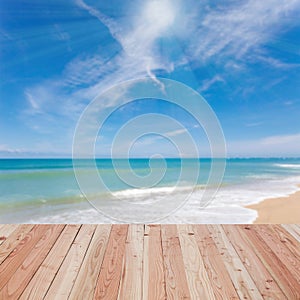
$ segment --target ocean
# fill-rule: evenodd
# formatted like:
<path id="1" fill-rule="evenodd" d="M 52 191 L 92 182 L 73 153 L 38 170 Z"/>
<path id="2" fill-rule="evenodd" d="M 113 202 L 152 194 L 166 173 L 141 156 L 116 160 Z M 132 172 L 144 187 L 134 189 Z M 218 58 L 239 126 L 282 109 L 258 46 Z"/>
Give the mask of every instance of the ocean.
<path id="1" fill-rule="evenodd" d="M 136 221 L 141 222 L 138 207 L 151 207 L 151 215 L 147 216 L 145 221 L 155 221 L 155 212 L 168 211 L 169 203 L 182 203 L 175 209 L 170 209 L 170 213 L 157 221 L 161 223 L 252 223 L 257 217 L 256 211 L 244 207 L 256 203 L 268 198 L 284 196 L 296 191 L 300 182 L 300 159 L 293 158 L 267 158 L 227 159 L 225 174 L 220 187 L 211 202 L 205 208 L 199 205 L 208 178 L 211 165 L 210 159 L 170 159 L 159 159 L 129 159 L 117 159 L 114 165 L 111 159 L 97 159 L 95 164 L 98 173 L 104 183 L 105 188 L 101 185 L 97 185 L 90 177 L 94 162 L 85 159 L 76 161 L 77 174 L 81 174 L 87 188 L 83 191 L 79 186 L 74 172 L 72 159 L 0 159 L 0 223 L 108 223 L 135 221 L 135 219 L 127 219 L 126 215 L 133 206 L 138 208 L 132 214 L 137 216 Z M 141 182 L 145 181 L 144 186 L 136 187 L 122 179 L 130 178 L 131 173 L 136 173 Z M 162 176 L 157 181 L 150 183 L 149 174 L 157 172 Z M 200 170 L 195 183 L 195 166 L 200 162 Z M 183 177 L 178 180 L 183 162 L 185 171 Z M 112 219 L 108 212 L 113 211 Z M 165 171 L 160 174 L 161 169 Z"/>

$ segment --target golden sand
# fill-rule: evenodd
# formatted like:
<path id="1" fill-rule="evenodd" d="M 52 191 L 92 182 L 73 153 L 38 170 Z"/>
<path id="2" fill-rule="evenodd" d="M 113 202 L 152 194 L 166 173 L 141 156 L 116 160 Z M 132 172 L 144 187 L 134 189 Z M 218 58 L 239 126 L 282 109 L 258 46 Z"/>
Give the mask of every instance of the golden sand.
<path id="1" fill-rule="evenodd" d="M 286 197 L 267 199 L 257 204 L 248 206 L 247 208 L 254 209 L 258 212 L 258 218 L 253 222 L 257 224 L 266 223 L 300 223 L 300 191 L 298 191 Z"/>

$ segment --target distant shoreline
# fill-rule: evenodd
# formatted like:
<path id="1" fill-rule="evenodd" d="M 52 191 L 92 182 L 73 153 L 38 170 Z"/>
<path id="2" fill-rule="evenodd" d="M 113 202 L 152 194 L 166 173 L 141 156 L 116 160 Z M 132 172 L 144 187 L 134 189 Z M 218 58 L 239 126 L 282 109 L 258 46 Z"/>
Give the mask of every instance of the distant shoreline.
<path id="1" fill-rule="evenodd" d="M 288 195 L 284 197 L 274 198 L 270 198 L 263 201 L 257 204 L 246 206 L 249 208 L 257 211 L 258 215 L 257 219 L 253 222 L 256 224 L 269 223 L 273 224 L 278 223 L 300 223 L 300 213 L 299 215 L 300 207 L 300 184 L 299 186 L 299 190 L 292 194 Z"/>

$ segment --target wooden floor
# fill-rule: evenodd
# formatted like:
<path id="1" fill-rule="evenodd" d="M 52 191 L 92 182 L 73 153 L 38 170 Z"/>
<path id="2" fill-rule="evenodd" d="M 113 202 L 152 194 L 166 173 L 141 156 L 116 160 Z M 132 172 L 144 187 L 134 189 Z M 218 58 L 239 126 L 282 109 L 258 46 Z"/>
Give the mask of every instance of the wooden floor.
<path id="1" fill-rule="evenodd" d="M 0 225 L 0 299 L 139 299 L 290 299 L 300 299 L 300 225 L 140 225 Z"/>

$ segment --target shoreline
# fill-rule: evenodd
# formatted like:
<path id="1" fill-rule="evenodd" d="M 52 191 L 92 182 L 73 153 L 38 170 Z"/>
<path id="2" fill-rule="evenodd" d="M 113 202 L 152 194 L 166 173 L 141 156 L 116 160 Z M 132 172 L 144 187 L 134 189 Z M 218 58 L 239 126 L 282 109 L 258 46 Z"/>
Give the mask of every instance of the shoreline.
<path id="1" fill-rule="evenodd" d="M 292 194 L 283 197 L 271 198 L 266 199 L 259 203 L 247 206 L 245 207 L 249 209 L 256 210 L 259 215 L 253 223 L 254 224 L 259 224 L 268 223 L 272 224 L 285 223 L 300 223 L 300 213 L 299 215 L 300 207 L 300 189 Z M 298 187 L 300 188 L 300 184 Z"/>

